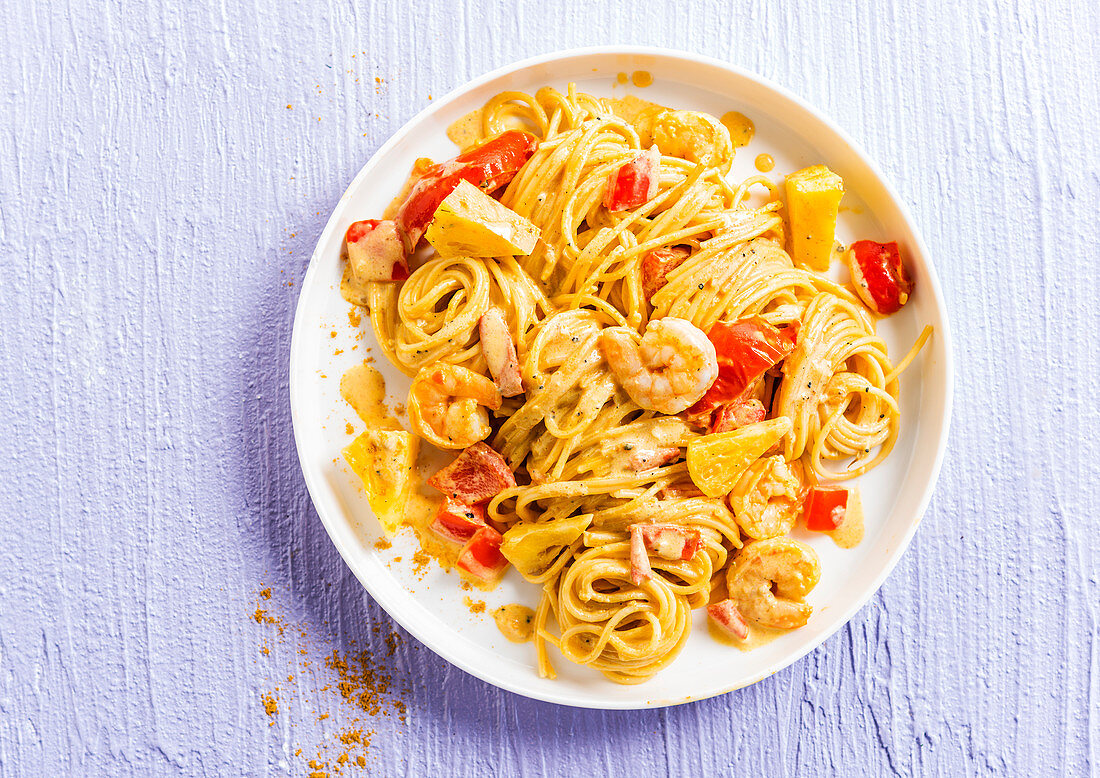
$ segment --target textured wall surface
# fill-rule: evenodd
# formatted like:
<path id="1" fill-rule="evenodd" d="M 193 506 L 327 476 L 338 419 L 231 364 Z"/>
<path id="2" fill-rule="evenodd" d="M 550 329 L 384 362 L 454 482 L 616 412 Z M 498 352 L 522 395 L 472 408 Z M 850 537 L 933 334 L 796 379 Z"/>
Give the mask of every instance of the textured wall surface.
<path id="1" fill-rule="evenodd" d="M 1100 773 L 1100 398 L 1098 394 L 1100 138 L 1100 6 L 1091 0 L 940 4 L 720 2 L 665 3 L 527 1 L 515 4 L 358 2 L 142 3 L 12 0 L 0 33 L 0 775 L 306 775 L 314 769 L 394 775 L 707 774 L 1087 775 Z M 296 285 L 331 208 L 368 155 L 428 101 L 493 67 L 553 49 L 614 42 L 662 45 L 705 53 L 757 71 L 817 104 L 865 146 L 910 203 L 938 266 L 953 320 L 958 362 L 955 413 L 946 463 L 926 520 L 893 576 L 849 625 L 807 658 L 747 690 L 674 709 L 631 713 L 579 711 L 521 699 L 456 671 L 397 628 L 348 573 L 313 511 L 294 454 L 286 380 Z M 371 678 L 340 663 L 361 649 L 376 667 Z"/>

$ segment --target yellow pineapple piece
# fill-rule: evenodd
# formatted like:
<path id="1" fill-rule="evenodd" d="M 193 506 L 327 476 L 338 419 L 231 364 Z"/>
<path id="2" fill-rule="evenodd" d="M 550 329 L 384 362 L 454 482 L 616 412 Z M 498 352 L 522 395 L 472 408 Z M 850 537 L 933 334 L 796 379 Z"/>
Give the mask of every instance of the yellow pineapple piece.
<path id="1" fill-rule="evenodd" d="M 824 165 L 814 165 L 788 175 L 786 179 L 787 210 L 790 229 L 790 243 L 792 256 L 796 265 L 821 272 L 828 271 L 833 250 L 839 205 L 844 192 L 842 179 Z"/>
<path id="2" fill-rule="evenodd" d="M 688 470 L 694 484 L 709 497 L 720 497 L 730 492 L 750 465 L 778 443 L 792 428 L 791 420 L 783 415 L 773 419 L 751 424 L 732 431 L 707 435 L 691 441 L 687 449 Z"/>
<path id="3" fill-rule="evenodd" d="M 471 257 L 487 257 L 530 254 L 534 250 L 541 233 L 535 225 L 468 182 L 463 180 L 439 205 L 425 234 L 426 238 L 442 257 L 466 256 Z"/>
<path id="4" fill-rule="evenodd" d="M 569 546 L 582 535 L 592 521 L 591 513 L 545 523 L 519 523 L 514 525 L 504 533 L 500 551 L 524 577 L 531 580 L 546 572 L 564 547 Z"/>
<path id="5" fill-rule="evenodd" d="M 411 475 L 417 457 L 419 437 L 403 430 L 368 428 L 343 449 L 343 456 L 351 468 L 361 479 L 371 507 L 387 535 L 393 536 L 403 520 L 405 505 L 411 488 Z"/>

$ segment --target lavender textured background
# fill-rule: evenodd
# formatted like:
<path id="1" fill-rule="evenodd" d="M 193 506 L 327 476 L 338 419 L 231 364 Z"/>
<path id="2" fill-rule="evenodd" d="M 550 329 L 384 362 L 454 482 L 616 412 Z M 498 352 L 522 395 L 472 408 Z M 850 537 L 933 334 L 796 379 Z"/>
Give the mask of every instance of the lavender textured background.
<path id="1" fill-rule="evenodd" d="M 322 655 L 370 645 L 407 705 L 407 716 L 360 716 L 373 734 L 365 772 L 396 775 L 715 774 L 1085 775 L 1100 772 L 1100 407 L 1098 394 L 1100 135 L 1100 7 L 1094 1 L 948 4 L 713 2 L 679 4 L 577 1 L 389 3 L 374 0 L 227 4 L 205 0 L 161 5 L 77 0 L 51 5 L 12 0 L 0 26 L 0 700 L 0 775 L 302 775 L 356 714 L 333 699 Z M 285 378 L 298 280 L 331 207 L 369 154 L 430 99 L 493 67 L 552 49 L 614 42 L 662 45 L 709 54 L 762 73 L 820 106 L 864 145 L 909 202 L 937 263 L 953 318 L 959 369 L 950 448 L 935 498 L 913 545 L 885 586 L 848 626 L 806 659 L 747 690 L 674 709 L 628 713 L 580 711 L 519 699 L 463 674 L 408 639 L 387 657 L 383 641 L 395 628 L 344 567 L 313 512 L 296 462 Z M 261 586 L 272 585 L 271 612 L 305 631 L 250 621 Z M 264 693 L 278 697 L 279 715 L 264 714 Z"/>

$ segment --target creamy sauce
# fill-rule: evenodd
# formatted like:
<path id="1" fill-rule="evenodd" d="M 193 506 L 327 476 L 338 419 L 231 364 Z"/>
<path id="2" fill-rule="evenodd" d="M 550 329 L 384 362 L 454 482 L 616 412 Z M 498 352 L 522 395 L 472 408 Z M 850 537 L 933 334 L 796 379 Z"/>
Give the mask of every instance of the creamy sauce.
<path id="1" fill-rule="evenodd" d="M 344 400 L 350 404 L 360 418 L 366 425 L 386 429 L 401 429 L 401 426 L 390 413 L 385 403 L 386 390 L 384 378 L 380 372 L 365 361 L 349 369 L 342 377 L 340 383 L 340 393 Z"/>
<path id="2" fill-rule="evenodd" d="M 428 168 L 435 164 L 430 158 L 418 158 L 414 164 L 408 179 L 398 195 L 391 201 L 385 210 L 382 218 L 387 220 L 394 219 L 398 211 L 408 197 L 413 187 Z"/>
<path id="3" fill-rule="evenodd" d="M 644 88 L 652 85 L 654 79 L 650 72 L 642 70 L 632 72 L 631 80 L 634 86 L 640 88 Z"/>
<path id="4" fill-rule="evenodd" d="M 630 123 L 634 122 L 643 111 L 659 112 L 665 110 L 664 106 L 639 98 L 633 95 L 627 95 L 621 98 L 607 98 L 602 101 L 612 110 L 615 115 Z"/>
<path id="5" fill-rule="evenodd" d="M 451 124 L 447 129 L 446 133 L 448 138 L 459 147 L 464 150 L 472 146 L 480 139 L 482 130 L 482 109 L 478 108 L 468 113 Z"/>
<path id="6" fill-rule="evenodd" d="M 610 433 L 600 444 L 601 453 L 609 462 L 610 471 L 607 475 L 616 476 L 630 475 L 662 465 L 659 458 L 654 460 L 653 454 L 686 445 L 689 432 L 686 425 L 679 417 L 660 417 L 655 419 L 633 423 L 621 431 Z"/>
<path id="7" fill-rule="evenodd" d="M 707 618 L 708 630 L 712 638 L 721 643 L 733 646 L 742 651 L 749 651 L 767 644 L 771 642 L 785 634 L 789 634 L 789 630 L 766 628 L 750 623 L 748 625 L 748 637 L 743 641 L 729 635 L 717 627 L 712 619 Z"/>
<path id="8" fill-rule="evenodd" d="M 864 514 L 858 489 L 853 488 L 850 493 L 844 521 L 839 528 L 827 533 L 839 547 L 847 549 L 855 547 L 862 541 L 864 534 Z"/>
<path id="9" fill-rule="evenodd" d="M 776 163 L 770 154 L 762 153 L 755 158 L 755 166 L 758 171 L 763 172 L 769 172 L 773 170 Z"/>
<path id="10" fill-rule="evenodd" d="M 755 131 L 754 123 L 745 115 L 735 111 L 731 111 L 724 114 L 720 121 L 728 130 L 734 148 L 739 148 L 747 145 L 753 138 Z"/>
<path id="11" fill-rule="evenodd" d="M 624 72 L 619 72 L 616 77 L 616 81 L 620 84 L 624 84 L 628 82 L 629 78 L 628 74 Z"/>
<path id="12" fill-rule="evenodd" d="M 526 606 L 515 604 L 511 604 L 500 607 L 493 612 L 493 617 L 499 630 L 510 642 L 521 643 L 530 641 L 533 637 L 535 618 L 535 611 Z"/>

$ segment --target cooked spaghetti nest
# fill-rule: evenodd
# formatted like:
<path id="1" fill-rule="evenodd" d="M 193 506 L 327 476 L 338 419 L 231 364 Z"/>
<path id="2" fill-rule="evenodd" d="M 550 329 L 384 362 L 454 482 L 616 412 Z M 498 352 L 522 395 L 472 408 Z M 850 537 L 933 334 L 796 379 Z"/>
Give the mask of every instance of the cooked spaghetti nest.
<path id="1" fill-rule="evenodd" d="M 524 575 L 542 587 L 535 634 L 541 674 L 554 676 L 547 646 L 619 683 L 643 682 L 674 659 L 691 633 L 692 611 L 706 605 L 745 543 L 786 535 L 796 523 L 791 510 L 799 485 L 792 468 L 821 479 L 842 480 L 864 473 L 887 457 L 897 438 L 900 418 L 897 375 L 869 311 L 850 290 L 819 273 L 796 267 L 783 247 L 787 233 L 775 185 L 761 175 L 732 186 L 726 179 L 734 153 L 728 134 L 712 116 L 651 106 L 627 106 L 570 89 L 565 93 L 546 87 L 532 95 L 507 91 L 490 100 L 480 115 L 481 141 L 520 126 L 538 137 L 540 145 L 499 196 L 500 202 L 537 226 L 542 238 L 527 257 L 427 258 L 401 284 L 371 283 L 367 301 L 377 338 L 386 356 L 409 376 L 441 362 L 489 375 L 479 343 L 478 321 L 491 306 L 501 308 L 515 343 L 525 392 L 495 410 L 489 442 L 516 472 L 519 484 L 500 493 L 489 503 L 489 517 L 500 529 L 523 527 L 525 544 L 538 546 Z M 693 489 L 683 460 L 639 471 L 633 457 L 639 449 L 682 450 L 706 432 L 681 416 L 665 416 L 637 405 L 615 378 L 600 347 L 601 332 L 617 326 L 643 333 L 650 321 L 673 316 L 706 331 L 716 323 L 757 315 L 774 326 L 799 325 L 796 350 L 755 389 L 754 397 L 773 397 L 770 416 L 788 416 L 793 428 L 777 447 L 747 470 L 730 502 L 701 496 Z M 632 582 L 629 527 L 640 522 L 679 525 L 700 530 L 703 546 L 690 560 L 670 560 L 651 553 L 652 576 L 640 584 Z M 657 192 L 640 207 L 614 212 L 603 206 L 610 174 L 654 143 L 661 151 Z M 651 252 L 678 246 L 691 252 L 649 300 L 643 290 L 642 259 Z"/>

